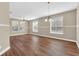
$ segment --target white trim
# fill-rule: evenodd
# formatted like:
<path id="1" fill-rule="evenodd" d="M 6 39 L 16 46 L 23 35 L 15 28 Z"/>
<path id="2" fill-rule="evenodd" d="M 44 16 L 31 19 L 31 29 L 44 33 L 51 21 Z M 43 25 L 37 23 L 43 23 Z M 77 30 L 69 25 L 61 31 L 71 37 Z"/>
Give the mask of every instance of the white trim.
<path id="1" fill-rule="evenodd" d="M 51 32 L 49 33 L 56 34 L 65 34 L 62 32 L 63 33 L 58 32 Z"/>
<path id="2" fill-rule="evenodd" d="M 1 27 L 6 26 L 4 27 L 9 27 L 9 25 L 5 24 L 0 24 L 0 26 L 3 26 Z"/>
<path id="3" fill-rule="evenodd" d="M 77 41 L 76 43 L 78 48 L 79 48 L 79 43 Z"/>
<path id="4" fill-rule="evenodd" d="M 19 33 L 17 34 L 12 34 L 9 36 L 14 36 L 21 35 L 28 34 L 26 33 Z"/>
<path id="5" fill-rule="evenodd" d="M 76 42 L 76 40 L 72 40 L 63 38 L 55 37 L 44 35 L 36 34 L 32 33 L 32 34 L 40 36 L 48 37 L 57 39 L 62 40 L 73 42 Z"/>
<path id="6" fill-rule="evenodd" d="M 0 52 L 0 56 L 4 53 L 10 49 L 10 47 L 7 47 L 7 48 Z"/>

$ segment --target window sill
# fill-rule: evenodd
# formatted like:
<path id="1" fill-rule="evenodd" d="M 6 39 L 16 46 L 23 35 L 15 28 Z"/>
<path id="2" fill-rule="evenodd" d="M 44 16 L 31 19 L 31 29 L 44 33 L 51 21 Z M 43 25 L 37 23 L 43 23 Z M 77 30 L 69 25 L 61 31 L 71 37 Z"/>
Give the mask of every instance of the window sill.
<path id="1" fill-rule="evenodd" d="M 51 32 L 49 33 L 56 34 L 65 34 L 63 33 L 55 32 Z"/>
<path id="2" fill-rule="evenodd" d="M 34 32 L 39 32 L 37 31 L 31 31 Z"/>

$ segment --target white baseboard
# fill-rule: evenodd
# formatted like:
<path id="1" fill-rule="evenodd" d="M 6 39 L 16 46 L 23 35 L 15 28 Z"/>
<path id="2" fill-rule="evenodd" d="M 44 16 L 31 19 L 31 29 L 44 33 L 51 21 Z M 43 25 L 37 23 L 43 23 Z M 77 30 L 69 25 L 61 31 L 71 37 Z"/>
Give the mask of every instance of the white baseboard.
<path id="1" fill-rule="evenodd" d="M 26 33 L 21 33 L 19 34 L 12 34 L 9 36 L 14 36 L 21 35 L 28 34 Z"/>
<path id="2" fill-rule="evenodd" d="M 37 34 L 31 33 L 35 35 L 42 36 L 51 38 L 60 39 L 58 40 L 63 40 L 72 42 L 76 42 L 76 40 L 73 40 L 62 38 L 55 37 L 44 35 Z"/>
<path id="3" fill-rule="evenodd" d="M 77 41 L 76 43 L 78 48 L 79 48 L 79 43 Z"/>
<path id="4" fill-rule="evenodd" d="M 0 56 L 10 49 L 10 47 L 8 47 L 5 49 L 1 52 L 0 51 Z"/>
<path id="5" fill-rule="evenodd" d="M 43 36 L 44 37 L 55 38 L 56 39 L 63 40 L 71 42 L 75 42 L 76 43 L 78 48 L 79 48 L 79 44 L 78 41 L 74 40 L 67 39 L 63 38 L 54 37 L 45 35 L 36 34 L 32 33 L 34 35 Z"/>

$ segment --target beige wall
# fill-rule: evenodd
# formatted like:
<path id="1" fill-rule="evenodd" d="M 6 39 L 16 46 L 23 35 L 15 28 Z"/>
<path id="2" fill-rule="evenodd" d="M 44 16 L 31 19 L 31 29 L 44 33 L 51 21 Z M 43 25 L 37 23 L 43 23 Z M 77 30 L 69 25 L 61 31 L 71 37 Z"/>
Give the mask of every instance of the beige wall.
<path id="1" fill-rule="evenodd" d="M 77 32 L 76 30 L 77 36 L 77 44 L 79 48 L 79 7 L 78 5 L 77 12 L 77 22 L 76 20 L 77 24 Z"/>
<path id="2" fill-rule="evenodd" d="M 63 23 L 64 23 L 64 28 L 63 31 L 64 31 L 64 34 L 53 34 L 53 33 L 50 33 L 50 23 L 49 22 L 46 22 L 44 20 L 46 17 L 42 17 L 43 18 L 35 19 L 38 20 L 38 27 L 39 27 L 39 30 L 38 30 L 40 32 L 34 33 L 34 32 L 32 32 L 32 21 L 29 21 L 29 34 L 33 33 L 33 34 L 45 35 L 45 36 L 50 36 L 50 37 L 64 38 L 64 39 L 69 39 L 69 40 L 72 40 L 75 41 L 76 40 L 76 28 L 75 27 L 76 27 L 76 10 L 72 10 L 73 11 L 63 12 L 63 13 L 55 14 L 55 15 L 60 15 L 64 17 L 64 20 Z M 65 26 L 71 26 L 71 27 L 65 27 Z M 51 15 L 54 16 L 54 15 Z M 73 27 L 72 27 L 73 26 Z"/>
<path id="3" fill-rule="evenodd" d="M 9 26 L 9 3 L 5 2 L 0 2 L 0 24 L 3 24 L 5 26 L 0 26 L 0 44 L 1 50 L 0 48 L 0 53 L 6 49 L 10 46 L 9 43 L 9 37 L 10 33 Z"/>
<path id="4" fill-rule="evenodd" d="M 23 32 L 14 32 L 10 30 L 10 35 L 12 36 L 17 35 L 21 35 L 29 33 L 28 32 L 28 21 L 25 21 L 24 30 Z M 10 20 L 11 20 L 10 23 L 12 22 L 11 21 L 17 21 L 20 22 L 22 20 L 16 19 L 11 18 Z M 12 25 L 10 25 L 10 26 L 11 26 Z M 11 27 L 10 28 L 11 30 Z"/>

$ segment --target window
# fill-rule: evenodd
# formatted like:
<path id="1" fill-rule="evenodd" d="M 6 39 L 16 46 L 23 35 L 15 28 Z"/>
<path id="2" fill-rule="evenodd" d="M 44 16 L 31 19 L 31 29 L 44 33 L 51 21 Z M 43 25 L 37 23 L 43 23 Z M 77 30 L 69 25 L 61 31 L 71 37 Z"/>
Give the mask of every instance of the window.
<path id="1" fill-rule="evenodd" d="M 59 34 L 63 34 L 63 16 L 56 16 L 52 17 L 52 20 L 50 22 L 50 33 Z"/>
<path id="2" fill-rule="evenodd" d="M 11 22 L 11 31 L 14 32 L 24 32 L 25 30 L 25 21 L 21 21 L 13 20 Z"/>
<path id="3" fill-rule="evenodd" d="M 20 32 L 24 32 L 25 30 L 25 21 L 20 21 L 19 24 L 19 30 Z"/>
<path id="4" fill-rule="evenodd" d="M 38 32 L 38 21 L 33 21 L 32 26 L 32 31 L 34 32 Z"/>
<path id="5" fill-rule="evenodd" d="M 19 26 L 18 21 L 12 21 L 11 24 L 12 28 L 10 29 L 14 32 L 18 32 L 19 30 Z"/>

